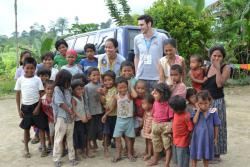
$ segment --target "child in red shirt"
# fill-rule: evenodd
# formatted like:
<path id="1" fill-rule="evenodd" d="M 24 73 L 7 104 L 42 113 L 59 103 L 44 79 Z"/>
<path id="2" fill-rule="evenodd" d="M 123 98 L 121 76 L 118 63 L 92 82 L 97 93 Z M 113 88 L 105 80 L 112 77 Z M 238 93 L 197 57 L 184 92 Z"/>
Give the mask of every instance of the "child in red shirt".
<path id="1" fill-rule="evenodd" d="M 191 120 L 190 117 L 190 113 L 186 111 L 186 102 L 185 98 L 182 97 L 177 95 L 177 96 L 172 97 L 169 102 L 169 104 L 174 111 L 173 126 L 172 124 L 173 134 L 173 160 L 175 164 L 179 167 L 189 167 L 189 158 L 190 160 L 189 153 L 190 133 L 191 133 L 193 129 L 193 125 Z"/>

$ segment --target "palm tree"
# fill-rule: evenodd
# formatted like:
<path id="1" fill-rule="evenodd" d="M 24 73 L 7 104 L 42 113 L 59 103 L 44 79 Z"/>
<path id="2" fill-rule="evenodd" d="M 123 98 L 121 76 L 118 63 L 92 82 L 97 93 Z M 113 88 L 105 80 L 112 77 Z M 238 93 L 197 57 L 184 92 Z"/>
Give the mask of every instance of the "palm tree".
<path id="1" fill-rule="evenodd" d="M 15 35 L 16 49 L 16 61 L 18 67 L 19 62 L 18 64 L 19 60 L 18 49 L 18 38 L 17 23 L 17 0 L 15 0 L 14 3 L 15 17 Z"/>

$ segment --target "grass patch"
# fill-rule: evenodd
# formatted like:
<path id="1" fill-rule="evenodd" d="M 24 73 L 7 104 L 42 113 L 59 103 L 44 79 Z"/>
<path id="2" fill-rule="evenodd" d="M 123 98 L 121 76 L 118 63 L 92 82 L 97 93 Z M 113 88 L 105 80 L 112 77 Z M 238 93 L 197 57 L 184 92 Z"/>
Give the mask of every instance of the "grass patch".
<path id="1" fill-rule="evenodd" d="M 0 80 L 0 97 L 2 97 L 13 94 L 15 93 L 14 89 L 15 85 L 15 80 Z"/>

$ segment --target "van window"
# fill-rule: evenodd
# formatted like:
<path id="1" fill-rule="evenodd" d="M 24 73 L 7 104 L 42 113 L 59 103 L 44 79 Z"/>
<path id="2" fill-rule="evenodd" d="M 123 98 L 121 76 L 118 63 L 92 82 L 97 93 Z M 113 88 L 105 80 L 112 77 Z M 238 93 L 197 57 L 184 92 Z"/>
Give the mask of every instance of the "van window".
<path id="1" fill-rule="evenodd" d="M 134 30 L 130 29 L 129 31 L 128 29 L 129 43 L 128 47 L 129 45 L 128 50 L 130 51 L 134 50 L 134 40 L 135 36 L 139 34 L 140 32 L 140 30 Z"/>
<path id="2" fill-rule="evenodd" d="M 105 51 L 105 41 L 110 38 L 114 38 L 114 31 L 108 31 L 106 32 L 102 32 L 99 34 L 97 46 L 96 45 L 98 53 L 99 54 L 103 54 Z"/>
<path id="3" fill-rule="evenodd" d="M 74 51 L 75 49 L 78 53 L 83 54 L 84 50 L 84 46 L 86 45 L 87 39 L 89 37 L 85 36 L 83 37 L 81 37 L 77 39 L 75 44 L 74 47 Z"/>
<path id="4" fill-rule="evenodd" d="M 89 35 L 87 42 L 88 43 L 94 44 L 95 40 L 95 38 L 96 34 L 92 34 L 94 35 Z"/>
<path id="5" fill-rule="evenodd" d="M 68 49 L 72 49 L 75 39 L 71 39 L 66 41 L 68 45 Z"/>

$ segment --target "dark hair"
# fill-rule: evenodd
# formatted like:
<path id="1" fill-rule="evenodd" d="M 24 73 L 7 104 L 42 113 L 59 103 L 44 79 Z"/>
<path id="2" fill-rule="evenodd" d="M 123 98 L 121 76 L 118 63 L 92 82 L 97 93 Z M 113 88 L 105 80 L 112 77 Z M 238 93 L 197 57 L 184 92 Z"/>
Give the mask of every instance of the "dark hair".
<path id="1" fill-rule="evenodd" d="M 109 70 L 105 72 L 102 76 L 102 80 L 104 80 L 104 77 L 107 76 L 111 77 L 113 80 L 114 82 L 116 78 L 116 75 L 114 71 Z"/>
<path id="2" fill-rule="evenodd" d="M 118 77 L 118 79 L 117 77 L 115 81 L 116 85 L 117 85 L 121 83 L 126 83 L 124 84 L 128 85 L 128 82 L 126 78 L 122 77 Z"/>
<path id="3" fill-rule="evenodd" d="M 209 49 L 209 55 L 211 58 L 211 54 L 212 55 L 214 51 L 219 50 L 222 54 L 223 58 L 227 57 L 226 56 L 226 52 L 225 49 L 222 45 L 216 45 L 212 47 Z"/>
<path id="4" fill-rule="evenodd" d="M 197 91 L 193 88 L 188 88 L 187 91 L 186 95 L 186 99 L 188 99 L 192 96 L 197 94 Z"/>
<path id="5" fill-rule="evenodd" d="M 162 97 L 160 101 L 164 102 L 169 100 L 170 96 L 171 98 L 171 93 L 170 89 L 167 84 L 163 83 L 157 83 L 159 84 L 155 85 L 154 89 L 161 94 Z"/>
<path id="6" fill-rule="evenodd" d="M 143 97 L 143 100 L 146 100 L 148 103 L 153 104 L 154 102 L 154 97 L 150 94 L 149 93 L 147 94 Z"/>
<path id="7" fill-rule="evenodd" d="M 140 80 L 140 79 L 136 81 L 134 86 L 135 88 L 138 84 L 139 83 L 143 83 L 145 86 L 147 91 L 147 84 L 145 80 Z"/>
<path id="8" fill-rule="evenodd" d="M 47 85 L 53 85 L 54 87 L 55 83 L 53 80 L 47 80 L 44 82 L 44 86 L 46 89 Z"/>
<path id="9" fill-rule="evenodd" d="M 48 52 L 44 54 L 41 56 L 41 59 L 42 61 L 46 59 L 47 58 L 52 58 L 50 59 L 54 60 L 54 53 L 52 52 Z"/>
<path id="10" fill-rule="evenodd" d="M 176 40 L 172 38 L 169 38 L 165 40 L 164 41 L 163 43 L 165 47 L 165 45 L 170 45 L 175 48 L 177 48 L 177 44 Z"/>
<path id="11" fill-rule="evenodd" d="M 92 49 L 95 53 L 96 50 L 95 45 L 90 43 L 87 43 L 84 47 L 84 53 L 85 51 L 86 53 L 87 49 Z"/>
<path id="12" fill-rule="evenodd" d="M 175 64 L 171 66 L 171 70 L 176 71 L 180 74 L 184 73 L 183 72 L 183 69 L 181 65 L 177 64 Z"/>
<path id="13" fill-rule="evenodd" d="M 28 65 L 26 64 L 30 64 L 34 65 L 35 69 L 37 64 L 37 63 L 35 59 L 31 57 L 28 57 L 24 59 L 23 66 Z"/>
<path id="14" fill-rule="evenodd" d="M 31 57 L 31 52 L 27 50 L 26 50 L 22 52 L 21 51 L 19 64 L 22 65 L 23 65 L 23 62 L 21 61 L 24 55 L 26 54 L 30 54 Z"/>
<path id="15" fill-rule="evenodd" d="M 153 26 L 153 18 L 149 15 L 143 15 L 139 16 L 137 20 L 139 21 L 140 20 L 145 20 L 146 23 L 149 24 L 147 23 L 151 22 L 151 26 Z"/>
<path id="16" fill-rule="evenodd" d="M 90 67 L 89 69 L 88 67 L 87 74 L 88 78 L 90 76 L 92 72 L 97 71 L 99 72 L 99 69 L 95 67 Z"/>
<path id="17" fill-rule="evenodd" d="M 86 77 L 83 73 L 79 73 L 75 74 L 72 78 L 72 80 L 80 79 L 83 83 L 85 86 L 88 82 L 88 81 Z"/>
<path id="18" fill-rule="evenodd" d="M 65 45 L 68 49 L 68 44 L 67 43 L 64 39 L 60 39 L 56 41 L 55 46 L 55 47 L 58 52 L 58 49 L 60 45 Z"/>
<path id="19" fill-rule="evenodd" d="M 203 100 L 207 100 L 212 101 L 212 98 L 208 90 L 203 90 L 199 92 L 196 94 L 197 101 L 199 99 Z"/>
<path id="20" fill-rule="evenodd" d="M 70 72 L 64 69 L 63 69 L 59 71 L 56 76 L 55 82 L 55 86 L 58 86 L 63 93 L 64 93 L 65 86 L 70 87 L 71 83 L 72 76 Z"/>
<path id="21" fill-rule="evenodd" d="M 134 72 L 135 72 L 135 68 L 133 63 L 129 61 L 126 60 L 122 62 L 120 68 L 120 73 L 124 67 L 131 67 Z"/>
<path id="22" fill-rule="evenodd" d="M 72 79 L 71 86 L 71 87 L 73 91 L 76 87 L 81 86 L 79 87 L 84 87 L 84 83 L 80 80 L 82 79 L 74 79 L 73 81 Z"/>
<path id="23" fill-rule="evenodd" d="M 200 58 L 202 57 L 196 54 L 192 55 L 190 57 L 191 60 L 192 58 L 196 60 L 200 63 L 202 64 L 203 62 L 202 58 Z"/>
<path id="24" fill-rule="evenodd" d="M 118 46 L 118 41 L 117 40 L 113 38 L 108 38 L 110 39 L 107 39 L 105 43 L 108 42 L 112 42 L 115 48 L 119 47 Z"/>
<path id="25" fill-rule="evenodd" d="M 51 75 L 51 70 L 44 68 L 42 68 L 37 71 L 37 76 L 40 76 L 43 75 L 41 76 L 48 75 L 50 79 Z"/>
<path id="26" fill-rule="evenodd" d="M 177 95 L 175 96 L 170 98 L 169 103 L 170 107 L 175 111 L 173 112 L 179 113 L 183 113 L 181 112 L 185 111 L 186 107 L 186 99 L 184 97 Z"/>

